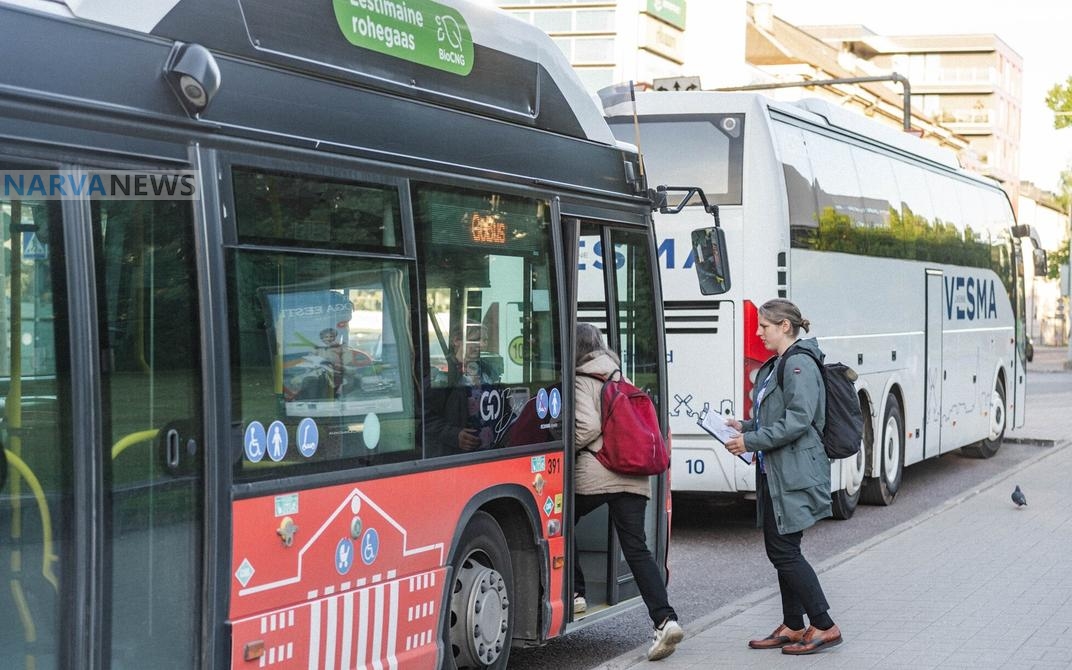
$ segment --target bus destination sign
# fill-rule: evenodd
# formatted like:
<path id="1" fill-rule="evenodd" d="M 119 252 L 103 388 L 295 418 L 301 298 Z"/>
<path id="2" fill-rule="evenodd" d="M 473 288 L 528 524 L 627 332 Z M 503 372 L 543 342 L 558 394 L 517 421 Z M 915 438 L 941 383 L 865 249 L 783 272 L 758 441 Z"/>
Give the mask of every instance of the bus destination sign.
<path id="1" fill-rule="evenodd" d="M 462 15 L 454 9 L 430 0 L 333 0 L 334 12 L 340 29 L 347 41 L 356 46 L 397 58 L 463 76 L 468 75 L 473 68 L 474 48 L 471 32 Z"/>

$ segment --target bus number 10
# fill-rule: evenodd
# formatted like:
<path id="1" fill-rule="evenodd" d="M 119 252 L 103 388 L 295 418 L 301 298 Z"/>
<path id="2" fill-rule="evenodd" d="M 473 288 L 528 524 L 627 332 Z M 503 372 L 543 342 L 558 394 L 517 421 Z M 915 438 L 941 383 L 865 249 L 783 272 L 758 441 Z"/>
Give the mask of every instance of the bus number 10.
<path id="1" fill-rule="evenodd" d="M 690 474 L 703 474 L 705 467 L 705 462 L 701 459 L 686 459 L 687 473 Z"/>

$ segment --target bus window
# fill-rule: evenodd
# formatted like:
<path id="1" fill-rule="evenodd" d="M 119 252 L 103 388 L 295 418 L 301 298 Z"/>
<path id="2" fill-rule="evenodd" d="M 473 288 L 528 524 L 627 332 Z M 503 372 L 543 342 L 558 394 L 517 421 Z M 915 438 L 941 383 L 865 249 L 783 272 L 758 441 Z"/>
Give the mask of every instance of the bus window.
<path id="1" fill-rule="evenodd" d="M 15 668 L 34 663 L 40 668 L 60 668 L 54 650 L 61 647 L 65 594 L 70 588 L 65 558 L 71 556 L 69 515 L 63 511 L 71 496 L 70 441 L 70 404 L 64 389 L 70 387 L 64 340 L 63 262 L 59 201 L 0 200 L 0 312 L 0 386 L 0 551 L 4 588 L 0 589 L 0 610 L 6 613 L 0 632 L 0 667 Z"/>
<path id="2" fill-rule="evenodd" d="M 235 167 L 232 172 L 237 209 L 241 211 L 237 222 L 239 235 L 244 243 L 345 250 L 360 250 L 400 252 L 402 242 L 397 192 L 377 185 L 358 184 L 330 179 L 239 167 Z"/>
<path id="3" fill-rule="evenodd" d="M 616 255 L 622 259 L 620 266 L 616 266 L 614 275 L 616 287 L 618 310 L 618 329 L 624 374 L 649 395 L 658 408 L 660 402 L 662 381 L 659 374 L 659 342 L 662 334 L 656 326 L 650 306 L 655 303 L 653 272 L 647 236 L 644 232 L 613 229 L 610 234 Z"/>
<path id="4" fill-rule="evenodd" d="M 544 201 L 431 185 L 414 185 L 414 216 L 418 237 L 418 253 L 424 269 L 425 315 L 429 355 L 425 366 L 425 448 L 427 457 L 523 444 L 541 443 L 557 438 L 545 426 L 558 418 L 561 400 L 556 291 L 550 260 L 549 207 Z M 551 418 L 540 423 L 532 416 L 540 402 Z"/>
<path id="5" fill-rule="evenodd" d="M 242 247 L 233 251 L 230 261 L 233 411 L 241 432 L 239 470 L 244 476 L 260 476 L 277 470 L 280 463 L 314 470 L 339 467 L 340 462 L 366 465 L 410 459 L 416 451 L 414 361 L 411 331 L 411 262 L 308 250 L 278 251 L 279 245 L 392 250 L 400 247 L 398 190 L 379 185 L 351 184 L 298 175 L 264 174 L 237 168 L 234 173 L 237 231 Z M 250 248 L 249 243 L 274 242 L 274 250 Z"/>

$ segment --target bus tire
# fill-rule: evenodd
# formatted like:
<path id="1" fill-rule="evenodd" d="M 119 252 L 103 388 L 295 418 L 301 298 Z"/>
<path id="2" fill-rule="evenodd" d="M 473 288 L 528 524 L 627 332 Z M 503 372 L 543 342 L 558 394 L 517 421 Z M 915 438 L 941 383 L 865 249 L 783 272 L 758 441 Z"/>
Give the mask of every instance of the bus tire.
<path id="1" fill-rule="evenodd" d="M 862 489 L 862 500 L 867 504 L 887 506 L 893 503 L 902 480 L 904 462 L 905 438 L 903 414 L 897 399 L 892 394 L 887 397 L 881 433 L 881 441 L 877 444 L 880 450 L 879 459 L 880 473 L 878 477 L 865 478 Z"/>
<path id="2" fill-rule="evenodd" d="M 866 471 L 867 454 L 872 453 L 873 437 L 873 428 L 869 420 L 865 420 L 860 449 L 855 456 L 850 459 L 842 459 L 839 463 L 841 470 L 841 481 L 843 488 L 832 493 L 832 518 L 840 520 L 847 520 L 852 517 L 860 500 Z M 861 397 L 861 407 L 867 408 L 865 399 Z M 865 412 L 865 416 L 869 416 L 869 412 Z"/>
<path id="3" fill-rule="evenodd" d="M 1005 385 L 1003 379 L 999 377 L 995 384 L 990 404 L 988 436 L 978 442 L 961 448 L 961 454 L 968 457 L 977 458 L 990 458 L 997 454 L 1002 445 L 1007 424 L 1007 415 L 1005 409 Z"/>
<path id="4" fill-rule="evenodd" d="M 471 668 L 500 670 L 506 668 L 510 651 L 513 626 L 513 611 L 511 607 L 514 589 L 511 560 L 505 536 L 495 519 L 485 512 L 477 511 L 463 531 L 453 564 L 449 609 L 447 613 L 448 646 L 443 665 L 445 670 L 461 670 Z"/>

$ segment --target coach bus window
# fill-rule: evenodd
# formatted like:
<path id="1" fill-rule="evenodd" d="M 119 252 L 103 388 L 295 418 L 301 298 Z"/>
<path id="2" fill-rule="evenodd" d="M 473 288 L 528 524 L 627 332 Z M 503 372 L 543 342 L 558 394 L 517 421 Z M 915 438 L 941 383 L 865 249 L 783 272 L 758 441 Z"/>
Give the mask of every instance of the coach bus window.
<path id="1" fill-rule="evenodd" d="M 428 359 L 425 363 L 424 434 L 426 457 L 554 440 L 561 404 L 556 288 L 551 262 L 550 211 L 546 201 L 439 186 L 414 185 L 414 215 L 425 294 L 423 317 L 428 335 Z"/>
<path id="2" fill-rule="evenodd" d="M 864 238 L 860 246 L 862 251 L 868 255 L 886 257 L 902 257 L 904 249 L 903 241 L 895 232 L 893 223 L 899 219 L 900 201 L 890 159 L 885 155 L 854 146 L 851 149 L 861 187 L 863 211 L 863 228 L 857 231 Z"/>
<path id="3" fill-rule="evenodd" d="M 19 668 L 34 664 L 40 668 L 59 668 L 56 651 L 61 646 L 61 598 L 69 589 L 63 558 L 70 555 L 67 507 L 71 498 L 70 455 L 63 452 L 72 432 L 65 389 L 70 387 L 66 357 L 63 288 L 60 212 L 59 201 L 0 200 L 0 329 L 0 554 L 4 585 L 0 592 L 0 608 L 5 620 L 0 626 L 0 668 Z"/>
<path id="4" fill-rule="evenodd" d="M 229 288 L 231 299 L 233 418 L 236 428 L 235 461 L 242 477 L 276 476 L 281 464 L 307 472 L 412 459 L 416 449 L 414 353 L 411 316 L 412 264 L 408 261 L 302 250 L 280 252 L 277 246 L 308 246 L 311 242 L 290 239 L 311 230 L 312 240 L 326 248 L 397 246 L 398 190 L 376 185 L 351 185 L 308 178 L 290 178 L 235 174 L 236 219 L 241 246 L 229 258 Z M 275 239 L 275 249 L 257 249 L 247 243 Z"/>
<path id="5" fill-rule="evenodd" d="M 935 219 L 928 236 L 928 240 L 932 248 L 929 259 L 937 262 L 961 265 L 971 265 L 970 245 L 966 244 L 963 236 L 964 224 L 963 215 L 956 197 L 954 180 L 944 175 L 932 175 L 927 181 L 934 207 Z"/>
<path id="6" fill-rule="evenodd" d="M 805 133 L 808 150 L 815 176 L 819 220 L 818 249 L 828 251 L 840 251 L 850 253 L 859 253 L 860 237 L 857 230 L 863 223 L 863 209 L 857 172 L 848 146 L 816 133 Z"/>
<path id="7" fill-rule="evenodd" d="M 934 209 L 926 181 L 927 173 L 916 166 L 893 160 L 894 173 L 901 200 L 900 220 L 895 228 L 904 241 L 906 259 L 928 260 L 929 251 L 926 241 L 927 233 L 934 219 Z"/>
<path id="8" fill-rule="evenodd" d="M 774 134 L 777 142 L 786 186 L 792 247 L 799 248 L 814 249 L 817 245 L 818 220 L 813 175 L 801 129 L 782 123 L 774 122 Z"/>
<path id="9" fill-rule="evenodd" d="M 962 212 L 965 239 L 974 241 L 971 251 L 971 261 L 964 264 L 978 267 L 991 268 L 991 249 L 993 244 L 1005 244 L 1006 240 L 1000 234 L 1001 226 L 995 227 L 988 222 L 990 208 L 977 186 L 958 180 L 953 185 Z"/>

